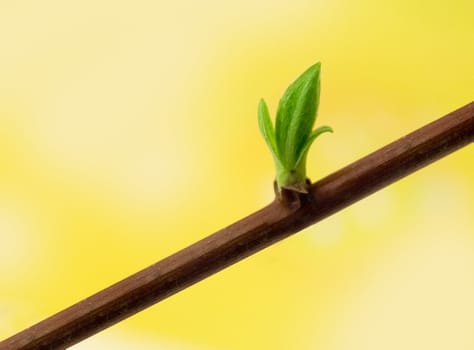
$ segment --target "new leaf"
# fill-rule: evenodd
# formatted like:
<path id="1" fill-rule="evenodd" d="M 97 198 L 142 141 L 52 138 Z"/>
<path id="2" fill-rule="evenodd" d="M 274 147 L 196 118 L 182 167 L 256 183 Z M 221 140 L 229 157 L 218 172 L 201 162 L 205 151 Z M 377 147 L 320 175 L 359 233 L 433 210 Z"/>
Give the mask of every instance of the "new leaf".
<path id="1" fill-rule="evenodd" d="M 266 103 L 263 99 L 259 102 L 258 115 L 260 130 L 271 151 L 275 163 L 277 184 L 279 189 L 283 187 L 303 192 L 305 191 L 306 175 L 306 157 L 312 143 L 321 133 L 333 131 L 330 127 L 325 126 L 312 131 L 314 125 L 319 104 L 320 86 L 320 63 L 316 63 L 310 67 L 288 87 L 280 100 L 277 112 L 275 129 L 272 124 Z"/>

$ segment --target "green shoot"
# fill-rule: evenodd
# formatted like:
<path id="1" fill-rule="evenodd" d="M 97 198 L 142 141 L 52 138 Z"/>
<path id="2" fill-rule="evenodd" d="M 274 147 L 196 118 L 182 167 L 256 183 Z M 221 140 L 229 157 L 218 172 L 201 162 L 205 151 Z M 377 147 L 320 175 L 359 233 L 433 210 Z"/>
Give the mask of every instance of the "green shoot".
<path id="1" fill-rule="evenodd" d="M 309 149 L 314 140 L 323 133 L 334 131 L 329 126 L 322 126 L 313 131 L 314 125 L 319 104 L 320 86 L 320 63 L 316 63 L 310 67 L 289 86 L 280 100 L 276 116 L 275 128 L 274 129 L 266 103 L 261 99 L 258 108 L 258 118 L 260 130 L 272 154 L 276 170 L 276 180 L 278 189 L 284 188 L 300 192 L 307 193 L 306 176 L 306 160 Z"/>

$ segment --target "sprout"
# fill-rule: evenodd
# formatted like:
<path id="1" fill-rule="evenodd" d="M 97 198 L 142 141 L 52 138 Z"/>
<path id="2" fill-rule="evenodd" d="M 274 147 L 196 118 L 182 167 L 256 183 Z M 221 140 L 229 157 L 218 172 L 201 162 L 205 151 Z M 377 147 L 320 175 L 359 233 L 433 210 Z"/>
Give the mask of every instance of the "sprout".
<path id="1" fill-rule="evenodd" d="M 310 147 L 313 142 L 321 133 L 334 131 L 328 126 L 322 126 L 312 132 L 319 103 L 320 87 L 320 63 L 316 63 L 309 68 L 289 86 L 280 100 L 277 112 L 275 127 L 274 129 L 265 100 L 261 99 L 258 108 L 258 119 L 261 132 L 272 154 L 276 170 L 276 180 L 278 189 L 284 188 L 305 193 L 307 192 L 306 175 L 306 158 Z"/>

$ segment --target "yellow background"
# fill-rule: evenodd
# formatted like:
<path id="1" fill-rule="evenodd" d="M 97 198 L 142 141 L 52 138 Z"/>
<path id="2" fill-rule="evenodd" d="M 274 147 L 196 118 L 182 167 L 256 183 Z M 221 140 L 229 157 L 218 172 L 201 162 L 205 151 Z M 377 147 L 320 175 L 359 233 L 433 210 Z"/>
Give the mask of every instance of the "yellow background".
<path id="1" fill-rule="evenodd" d="M 0 0 L 0 338 L 4 338 L 101 289 L 256 210 L 272 200 L 273 163 L 257 127 L 256 111 L 259 98 L 266 98 L 273 116 L 279 97 L 288 84 L 313 62 L 322 61 L 322 90 L 318 124 L 332 125 L 336 133 L 319 138 L 308 158 L 309 175 L 314 181 L 403 135 L 467 103 L 474 99 L 474 1 L 311 1 L 307 0 L 221 1 L 10 1 Z M 470 146 L 281 243 L 226 270 L 74 347 L 78 349 L 325 349 L 474 349 L 474 148 Z"/>

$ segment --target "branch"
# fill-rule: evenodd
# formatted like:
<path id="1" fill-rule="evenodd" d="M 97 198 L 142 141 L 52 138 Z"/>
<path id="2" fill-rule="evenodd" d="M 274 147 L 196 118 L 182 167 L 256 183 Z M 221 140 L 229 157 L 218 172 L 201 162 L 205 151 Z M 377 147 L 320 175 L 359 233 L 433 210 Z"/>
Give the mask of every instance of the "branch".
<path id="1" fill-rule="evenodd" d="M 266 207 L 235 223 L 127 278 L 9 338 L 0 343 L 0 350 L 39 349 L 64 349 L 166 298 L 270 245 L 319 221 L 378 190 L 443 157 L 474 141 L 474 101 L 467 105 L 413 132 L 332 174 L 312 185 L 308 194 L 286 193 L 282 200 L 276 199 Z"/>

